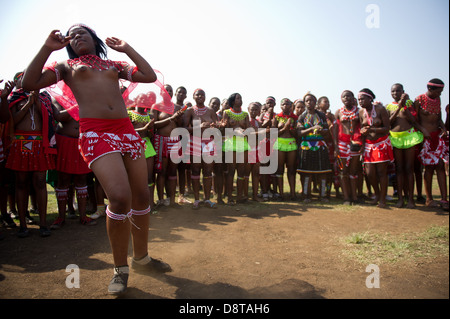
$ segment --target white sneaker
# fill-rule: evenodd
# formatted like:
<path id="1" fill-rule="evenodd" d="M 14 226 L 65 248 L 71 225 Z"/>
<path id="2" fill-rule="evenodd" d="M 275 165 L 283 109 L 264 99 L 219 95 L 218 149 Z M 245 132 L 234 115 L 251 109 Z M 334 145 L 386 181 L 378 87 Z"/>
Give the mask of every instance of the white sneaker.
<path id="1" fill-rule="evenodd" d="M 182 195 L 180 195 L 178 201 L 179 204 L 191 204 L 192 202 L 188 199 L 186 198 Z"/>
<path id="2" fill-rule="evenodd" d="M 90 215 L 90 218 L 93 219 L 97 219 L 101 217 L 106 215 L 106 206 L 100 206 L 102 207 L 97 207 L 97 211 L 94 214 Z"/>

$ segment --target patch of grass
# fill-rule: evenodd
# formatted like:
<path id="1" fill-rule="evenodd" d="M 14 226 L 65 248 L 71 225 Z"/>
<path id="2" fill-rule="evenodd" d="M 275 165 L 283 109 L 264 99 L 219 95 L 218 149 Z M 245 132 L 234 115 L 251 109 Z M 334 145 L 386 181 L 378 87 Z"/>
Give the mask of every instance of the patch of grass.
<path id="1" fill-rule="evenodd" d="M 361 234 L 359 233 L 354 233 L 347 238 L 346 237 L 346 242 L 349 244 L 366 244 L 370 243 L 370 236 L 368 232 L 366 232 Z"/>
<path id="2" fill-rule="evenodd" d="M 405 261 L 416 261 L 420 258 L 434 258 L 438 256 L 449 256 L 449 226 L 433 226 L 421 233 L 411 233 L 398 235 L 386 234 L 378 234 L 370 232 L 358 233 L 354 233 L 343 239 L 343 243 L 346 247 L 343 251 L 343 255 L 364 264 L 375 263 L 395 263 Z"/>

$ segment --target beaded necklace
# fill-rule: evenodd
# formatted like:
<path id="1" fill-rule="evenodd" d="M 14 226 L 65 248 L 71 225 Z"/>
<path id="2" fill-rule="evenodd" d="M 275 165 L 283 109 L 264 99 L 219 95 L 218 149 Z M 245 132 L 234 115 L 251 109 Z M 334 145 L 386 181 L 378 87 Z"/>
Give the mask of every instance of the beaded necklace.
<path id="1" fill-rule="evenodd" d="M 368 123 L 371 127 L 373 124 L 373 119 L 376 118 L 377 113 L 376 112 L 375 107 L 376 106 L 372 105 L 372 108 L 370 116 L 369 115 L 366 109 L 364 109 L 364 113 L 368 121 Z"/>
<path id="2" fill-rule="evenodd" d="M 276 120 L 281 123 L 286 124 L 290 117 L 291 118 L 293 119 L 293 123 L 292 121 L 290 127 L 292 130 L 296 124 L 298 117 L 295 115 L 291 113 L 287 115 L 286 115 L 282 112 L 276 115 Z"/>
<path id="3" fill-rule="evenodd" d="M 422 94 L 416 99 L 419 101 L 421 109 L 422 109 L 427 112 L 434 114 L 440 114 L 441 112 L 441 104 L 440 97 L 436 98 L 437 99 L 432 99 L 426 94 Z"/>
<path id="4" fill-rule="evenodd" d="M 227 110 L 225 110 L 225 111 L 228 116 L 235 121 L 240 121 L 245 119 L 248 115 L 248 113 L 244 111 L 241 110 L 241 112 L 236 112 L 231 108 Z"/>
<path id="5" fill-rule="evenodd" d="M 312 127 L 321 123 L 320 117 L 319 117 L 317 113 L 312 114 L 307 112 L 304 120 L 305 126 L 306 127 Z"/>
<path id="6" fill-rule="evenodd" d="M 67 60 L 67 62 L 72 69 L 75 66 L 87 66 L 93 69 L 101 71 L 110 69 L 112 67 L 116 68 L 120 72 L 124 70 L 124 67 L 128 65 L 126 62 L 119 62 L 108 60 L 102 60 L 99 56 L 95 55 L 87 54 L 89 55 L 84 55 L 78 58 L 72 59 Z"/>
<path id="7" fill-rule="evenodd" d="M 397 110 L 399 106 L 398 107 L 398 102 L 396 102 L 394 101 L 386 106 L 386 108 L 387 110 L 392 112 Z M 404 107 L 402 108 L 405 109 L 405 110 L 409 108 L 413 105 L 413 102 L 411 100 L 407 100 Z"/>
<path id="8" fill-rule="evenodd" d="M 146 123 L 150 122 L 150 118 L 149 114 L 141 114 L 134 111 L 128 111 L 128 113 L 129 117 L 132 122 L 137 122 Z"/>
<path id="9" fill-rule="evenodd" d="M 34 115 L 35 115 L 34 103 L 29 110 L 30 113 L 31 123 L 32 121 L 31 128 L 33 131 L 36 129 L 35 119 Z"/>
<path id="10" fill-rule="evenodd" d="M 208 109 L 206 106 L 204 106 L 201 108 L 200 108 L 196 105 L 192 107 L 194 108 L 193 109 L 196 115 L 200 117 L 204 115 L 204 113 L 205 115 Z"/>
<path id="11" fill-rule="evenodd" d="M 344 121 L 350 121 L 355 120 L 358 116 L 358 109 L 356 105 L 355 104 L 351 110 L 348 110 L 345 106 L 341 107 L 340 111 L 341 115 L 341 120 Z"/>
<path id="12" fill-rule="evenodd" d="M 292 117 L 292 115 L 290 114 L 286 115 L 282 112 L 276 115 L 276 119 L 278 122 L 285 123 L 289 120 L 288 119 Z"/>

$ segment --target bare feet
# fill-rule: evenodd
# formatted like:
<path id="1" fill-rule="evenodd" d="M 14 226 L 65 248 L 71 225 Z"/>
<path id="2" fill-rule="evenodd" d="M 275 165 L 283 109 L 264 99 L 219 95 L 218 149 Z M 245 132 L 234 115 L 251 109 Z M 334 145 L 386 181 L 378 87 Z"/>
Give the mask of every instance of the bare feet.
<path id="1" fill-rule="evenodd" d="M 259 202 L 264 201 L 256 196 L 253 196 L 252 199 L 252 201 L 257 202 Z"/>
<path id="2" fill-rule="evenodd" d="M 329 203 L 329 199 L 325 197 L 321 197 L 323 198 L 320 198 L 320 201 L 323 203 Z"/>
<path id="3" fill-rule="evenodd" d="M 439 203 L 442 209 L 448 211 L 449 209 L 449 202 L 446 200 L 441 200 Z"/>
<path id="4" fill-rule="evenodd" d="M 396 205 L 394 206 L 397 208 L 402 208 L 404 205 L 404 201 L 403 199 L 399 199 Z"/>
<path id="5" fill-rule="evenodd" d="M 380 202 L 377 206 L 380 208 L 387 208 L 387 207 L 386 203 Z"/>
<path id="6" fill-rule="evenodd" d="M 425 205 L 428 207 L 434 208 L 439 207 L 439 205 L 436 201 L 432 200 L 428 200 L 427 198 Z"/>
<path id="7" fill-rule="evenodd" d="M 411 209 L 417 208 L 416 207 L 416 206 L 413 200 L 411 203 L 409 200 L 406 206 L 406 208 Z"/>

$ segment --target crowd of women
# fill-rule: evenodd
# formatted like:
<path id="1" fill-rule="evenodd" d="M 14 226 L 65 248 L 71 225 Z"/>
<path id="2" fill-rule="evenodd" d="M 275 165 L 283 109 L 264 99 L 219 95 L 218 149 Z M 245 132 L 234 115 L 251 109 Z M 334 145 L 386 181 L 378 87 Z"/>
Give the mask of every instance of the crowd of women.
<path id="1" fill-rule="evenodd" d="M 171 85 L 165 85 L 166 92 L 175 100 L 175 114 L 169 114 L 134 103 L 127 111 L 135 130 L 146 143 L 145 153 L 151 209 L 191 204 L 194 210 L 202 205 L 213 209 L 219 204 L 234 204 L 248 201 L 289 200 L 311 202 L 313 193 L 317 192 L 319 201 L 328 202 L 333 187 L 337 198 L 343 198 L 343 204 L 362 203 L 369 198 L 371 203 L 385 208 L 390 175 L 398 201 L 395 207 L 415 208 L 415 198 L 429 206 L 441 206 L 448 210 L 444 164 L 448 164 L 448 121 L 442 122 L 440 105 L 429 106 L 430 102 L 438 100 L 444 84 L 435 79 L 428 83 L 428 92 L 412 102 L 401 84 L 393 84 L 391 90 L 393 102 L 385 106 L 375 100 L 375 96 L 370 89 L 360 90 L 357 98 L 347 89 L 341 94 L 342 106 L 332 115 L 329 100 L 325 95 L 319 98 L 310 93 L 293 102 L 287 98 L 281 100 L 281 113 L 275 114 L 276 99 L 270 95 L 264 103 L 251 102 L 246 113 L 242 108 L 242 96 L 237 93 L 222 101 L 215 96 L 205 106 L 205 90 L 197 89 L 193 95 L 194 105 L 186 101 L 187 93 L 186 87 L 179 87 L 174 93 Z M 20 143 L 20 149 L 14 147 L 3 179 L 4 185 L 27 184 L 22 168 L 28 168 L 37 176 L 31 191 L 35 200 L 45 186 L 44 181 L 54 186 L 60 215 L 50 228 L 56 229 L 64 225 L 66 209 L 73 210 L 69 198 L 75 190 L 81 224 L 94 225 L 97 218 L 105 215 L 104 191 L 78 150 L 79 124 L 54 100 L 50 108 L 54 108 L 53 116 L 58 123 L 54 132 L 55 166 L 48 154 L 46 160 L 47 170 L 35 170 L 29 165 L 39 165 L 24 154 L 31 130 L 42 131 L 42 116 L 36 121 L 33 115 L 37 92 L 28 93 L 18 89 L 11 94 L 8 107 L 14 116 L 14 136 Z M 222 151 L 224 161 L 209 163 L 190 163 L 174 161 L 171 155 L 181 153 L 180 138 L 171 136 L 172 131 L 178 127 L 190 128 L 192 135 L 193 120 L 200 120 L 202 130 L 210 127 L 223 128 L 231 127 L 240 133 L 230 139 L 223 137 L 223 145 L 214 145 L 214 138 L 191 143 L 188 148 L 190 155 L 194 155 L 196 146 L 201 154 Z M 257 152 L 262 149 L 269 159 L 272 152 L 276 152 L 277 171 L 272 174 L 261 174 L 260 165 L 270 165 L 259 161 Z M 437 203 L 433 200 L 430 181 L 436 169 L 442 199 Z M 250 143 L 242 133 L 249 127 L 266 137 L 257 145 Z M 20 79 L 23 74 L 19 71 L 14 82 L 8 83 L 3 91 L 5 101 L 14 84 L 20 88 Z M 234 152 L 233 162 L 225 163 L 225 152 Z M 3 219 L 12 225 L 13 221 L 4 208 L 2 212 Z M 18 191 L 17 205 L 27 199 L 21 192 L 22 185 Z M 278 138 L 270 139 L 269 128 L 277 128 Z M 425 199 L 422 195 L 422 173 L 425 166 Z M 46 91 L 40 93 L 40 98 L 51 103 Z M 289 195 L 284 192 L 284 177 L 288 179 Z M 5 166 L 10 152 L 4 151 L 3 160 Z M 16 189 L 9 188 L 7 193 L 12 199 Z M 244 160 L 238 163 L 236 153 L 242 153 Z M 190 192 L 195 196 L 193 204 L 187 197 Z M 297 172 L 300 177 L 300 187 L 296 188 Z M 17 211 L 11 200 L 10 211 Z M 367 196 L 363 192 L 364 184 L 368 191 Z M 236 196 L 232 196 L 236 181 Z M 213 193 L 216 197 L 216 203 L 211 200 Z M 249 195 L 249 181 L 253 192 Z M 202 186 L 204 198 L 200 200 Z"/>
<path id="2" fill-rule="evenodd" d="M 372 194 L 370 204 L 385 207 L 390 174 L 395 174 L 397 207 L 415 208 L 415 200 L 422 200 L 422 176 L 425 188 L 424 204 L 448 209 L 446 176 L 444 164 L 448 162 L 448 119 L 443 123 L 440 96 L 445 84 L 439 79 L 429 80 L 426 92 L 411 100 L 400 83 L 393 84 L 391 90 L 393 102 L 383 106 L 370 89 L 362 89 L 356 94 L 346 89 L 341 96 L 342 106 L 332 115 L 328 97 L 317 97 L 311 93 L 294 101 L 284 97 L 280 102 L 281 113 L 274 112 L 277 100 L 270 95 L 263 103 L 252 102 L 244 112 L 241 94 L 235 93 L 223 100 L 212 98 L 206 106 L 206 92 L 199 88 L 192 93 L 193 103 L 186 103 L 187 90 L 180 86 L 174 93 L 170 85 L 165 85 L 164 90 L 173 100 L 173 113 L 136 104 L 127 108 L 121 92 L 118 79 L 147 83 L 156 81 L 156 75 L 149 63 L 124 41 L 116 38 L 109 38 L 103 43 L 92 29 L 84 25 L 73 25 L 65 36 L 56 30 L 52 31 L 42 48 L 24 72 L 18 72 L 13 81 L 6 81 L 1 92 L 0 118 L 2 137 L 0 145 L 0 206 L 3 222 L 10 226 L 16 225 L 7 210 L 8 196 L 14 196 L 9 209 L 18 213 L 20 225 L 18 235 L 26 238 L 29 234 L 27 227 L 28 200 L 31 192 L 36 203 L 41 236 L 51 235 L 46 219 L 48 194 L 46 183 L 53 183 L 57 200 L 59 216 L 49 228 L 56 229 L 64 226 L 67 208 L 76 197 L 81 224 L 95 226 L 97 218 L 107 215 L 107 226 L 114 258 L 115 274 L 109 288 L 111 293 L 122 292 L 128 276 L 127 259 L 129 223 L 133 237 L 133 268 L 169 271 L 170 266 L 147 255 L 148 212 L 155 209 L 188 205 L 195 209 L 205 206 L 212 209 L 222 204 L 235 205 L 249 201 L 286 200 L 300 200 L 306 203 L 313 201 L 312 193 L 317 189 L 319 201 L 329 202 L 332 187 L 345 205 L 364 201 L 363 184 Z M 190 133 L 188 155 L 203 154 L 215 156 L 221 151 L 223 161 L 174 161 L 174 154 L 181 155 L 180 137 L 172 134 L 173 130 L 182 127 Z M 43 89 L 63 80 L 70 88 L 77 106 L 76 114 Z M 211 127 L 218 130 L 233 129 L 233 136 L 223 136 L 219 146 L 213 137 L 197 138 L 193 133 L 196 128 L 205 131 Z M 112 49 L 127 54 L 135 65 L 107 60 L 105 43 Z M 65 47 L 68 52 L 70 60 L 46 65 L 50 53 Z M 261 159 L 261 151 L 277 163 L 276 173 L 266 174 L 260 169 L 271 164 Z M 434 202 L 432 194 L 432 180 L 435 170 L 442 200 Z M 244 131 L 254 127 L 259 143 L 251 143 Z M 288 179 L 289 193 L 285 195 L 284 176 Z M 277 131 L 277 138 L 271 138 L 271 129 Z M 188 191 L 193 193 L 194 201 L 187 199 Z M 301 187 L 296 189 L 296 178 L 301 180 Z"/>

